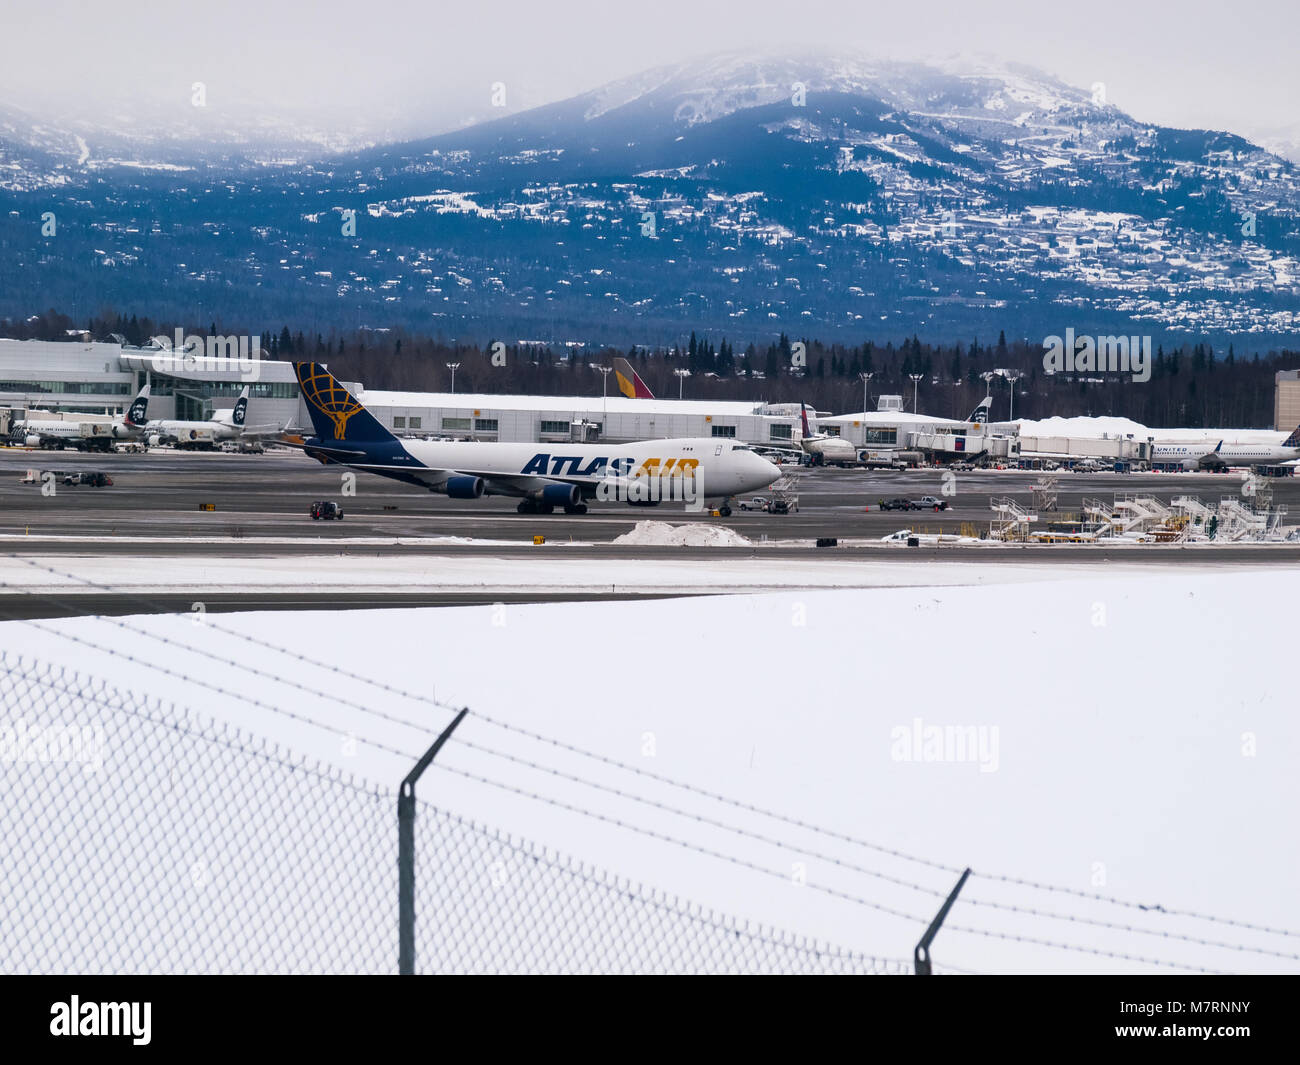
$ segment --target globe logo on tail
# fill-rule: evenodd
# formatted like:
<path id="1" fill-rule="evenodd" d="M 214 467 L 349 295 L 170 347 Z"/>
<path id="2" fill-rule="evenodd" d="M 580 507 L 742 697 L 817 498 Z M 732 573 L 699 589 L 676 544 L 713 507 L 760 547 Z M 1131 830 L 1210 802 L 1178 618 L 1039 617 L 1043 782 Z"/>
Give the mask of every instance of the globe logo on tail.
<path id="1" fill-rule="evenodd" d="M 317 364 L 309 364 L 300 369 L 299 375 L 303 396 L 313 407 L 328 416 L 334 428 L 334 440 L 343 440 L 348 420 L 363 409 L 334 377 Z"/>

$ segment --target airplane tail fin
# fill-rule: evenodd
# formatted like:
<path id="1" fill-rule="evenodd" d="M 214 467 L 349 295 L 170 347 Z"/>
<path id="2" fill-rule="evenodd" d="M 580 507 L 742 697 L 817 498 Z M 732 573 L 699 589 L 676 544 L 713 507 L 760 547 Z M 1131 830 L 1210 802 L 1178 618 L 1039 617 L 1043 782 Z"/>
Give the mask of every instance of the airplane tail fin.
<path id="1" fill-rule="evenodd" d="M 990 419 L 992 400 L 991 395 L 987 395 L 977 406 L 966 421 L 973 423 L 987 423 Z"/>
<path id="2" fill-rule="evenodd" d="M 241 392 L 233 409 L 232 416 L 232 425 L 238 428 L 242 428 L 246 422 L 246 415 L 250 392 L 250 386 L 246 385 Z"/>
<path id="3" fill-rule="evenodd" d="M 807 416 L 806 405 L 801 401 L 801 423 L 803 436 L 808 439 L 812 434 Z"/>
<path id="4" fill-rule="evenodd" d="M 356 443 L 374 443 L 396 439 L 391 432 L 378 422 L 324 366 L 317 362 L 294 363 L 295 372 L 316 434 L 322 441 L 346 441 Z"/>
<path id="5" fill-rule="evenodd" d="M 1300 424 L 1283 443 L 1281 446 L 1291 448 L 1300 448 Z"/>
<path id="6" fill-rule="evenodd" d="M 150 385 L 145 384 L 129 406 L 124 420 L 127 425 L 138 428 L 146 424 L 147 420 L 147 410 L 150 391 Z"/>
<path id="7" fill-rule="evenodd" d="M 616 379 L 620 392 L 629 398 L 638 398 L 653 399 L 654 395 L 625 358 L 620 357 L 613 360 Z"/>

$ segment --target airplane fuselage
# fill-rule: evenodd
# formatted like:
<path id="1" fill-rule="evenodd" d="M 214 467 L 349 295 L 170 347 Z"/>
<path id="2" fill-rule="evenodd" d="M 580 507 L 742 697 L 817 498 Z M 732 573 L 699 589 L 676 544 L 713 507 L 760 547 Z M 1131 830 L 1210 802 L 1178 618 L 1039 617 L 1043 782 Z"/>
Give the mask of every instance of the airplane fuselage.
<path id="1" fill-rule="evenodd" d="M 1242 466 L 1271 465 L 1300 460 L 1300 448 L 1263 444 L 1226 444 L 1212 445 L 1204 444 L 1156 443 L 1152 450 L 1152 461 L 1159 463 L 1180 463 L 1189 467 Z"/>
<path id="2" fill-rule="evenodd" d="M 642 441 L 628 444 L 549 444 L 403 440 L 367 446 L 363 451 L 352 451 L 347 444 L 314 437 L 306 441 L 306 452 L 325 461 L 337 462 L 443 491 L 464 477 L 482 479 L 481 494 L 528 496 L 556 483 L 577 485 L 584 498 L 596 498 L 599 487 L 652 481 L 665 490 L 675 482 L 688 482 L 702 498 L 715 499 L 760 489 L 777 479 L 780 470 L 746 447 L 728 439 L 701 438 Z"/>

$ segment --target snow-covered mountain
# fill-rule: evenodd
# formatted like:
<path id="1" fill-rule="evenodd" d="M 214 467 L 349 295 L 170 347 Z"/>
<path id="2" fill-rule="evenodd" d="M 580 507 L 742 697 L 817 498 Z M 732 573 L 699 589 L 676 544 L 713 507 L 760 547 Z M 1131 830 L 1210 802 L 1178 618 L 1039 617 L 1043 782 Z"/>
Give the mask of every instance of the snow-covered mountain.
<path id="1" fill-rule="evenodd" d="M 211 300 L 218 277 L 228 313 L 277 311 L 280 302 L 322 317 L 372 315 L 467 336 L 489 331 L 542 337 L 554 332 L 654 340 L 697 325 L 754 337 L 785 331 L 890 335 L 999 329 L 1028 336 L 1065 328 L 1273 337 L 1300 334 L 1300 180 L 1292 163 L 1232 133 L 1168 129 L 1126 115 L 1095 92 L 1027 68 L 968 58 L 921 64 L 822 53 L 779 55 L 728 54 L 643 72 L 579 96 L 439 136 L 313 159 L 286 150 L 294 165 L 267 169 L 265 155 L 224 144 L 208 155 L 156 154 L 148 172 L 93 144 L 79 167 L 67 159 L 81 141 L 52 134 L 0 154 L 0 179 L 12 193 L 96 183 L 86 223 L 99 262 L 138 264 L 170 248 L 169 291 Z M 121 304 L 132 289 L 100 270 L 101 297 Z M 42 157 L 61 160 L 37 185 Z M 357 211 L 355 237 L 344 227 L 345 211 Z"/>

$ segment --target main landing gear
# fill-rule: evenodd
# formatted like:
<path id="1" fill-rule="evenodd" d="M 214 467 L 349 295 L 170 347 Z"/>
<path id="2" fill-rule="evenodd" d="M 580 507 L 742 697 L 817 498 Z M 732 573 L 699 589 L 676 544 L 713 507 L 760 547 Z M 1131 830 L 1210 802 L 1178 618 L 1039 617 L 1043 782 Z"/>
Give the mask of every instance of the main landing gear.
<path id="1" fill-rule="evenodd" d="M 517 513 L 522 514 L 550 514 L 554 512 L 554 506 L 550 504 L 539 503 L 526 499 L 517 504 Z M 566 505 L 562 508 L 566 514 L 575 515 L 585 515 L 588 511 L 588 506 L 584 502 L 574 505 Z"/>
<path id="2" fill-rule="evenodd" d="M 731 500 L 730 497 L 723 500 L 717 509 L 720 517 L 727 518 L 732 515 L 732 509 L 730 505 Z"/>

